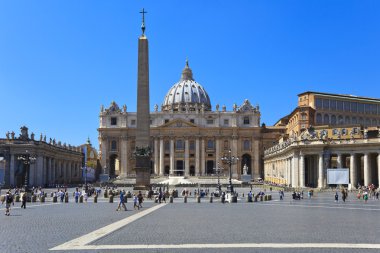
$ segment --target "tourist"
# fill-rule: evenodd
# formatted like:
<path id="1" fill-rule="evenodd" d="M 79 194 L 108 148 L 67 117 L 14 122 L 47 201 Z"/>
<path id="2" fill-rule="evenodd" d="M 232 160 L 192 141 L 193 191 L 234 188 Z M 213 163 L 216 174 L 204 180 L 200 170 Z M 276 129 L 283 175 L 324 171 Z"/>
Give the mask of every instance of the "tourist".
<path id="1" fill-rule="evenodd" d="M 143 195 L 142 195 L 141 191 L 139 191 L 138 198 L 139 207 L 142 208 L 143 199 Z"/>
<path id="2" fill-rule="evenodd" d="M 337 191 L 335 194 L 335 202 L 338 202 L 338 198 L 339 198 Z"/>
<path id="3" fill-rule="evenodd" d="M 124 199 L 125 192 L 123 191 L 121 191 L 120 194 L 120 198 L 118 206 L 116 210 L 117 211 L 121 210 L 121 205 L 124 209 L 124 211 L 128 211 L 127 210 Z"/>
<path id="4" fill-rule="evenodd" d="M 6 216 L 10 216 L 10 207 L 12 203 L 14 206 L 14 200 L 13 196 L 10 191 L 8 191 L 5 197 L 5 201 L 6 205 L 5 210 L 5 214 Z"/>
<path id="5" fill-rule="evenodd" d="M 74 194 L 75 198 L 75 203 L 78 203 L 78 198 L 79 200 L 80 193 L 77 187 L 76 190 Z"/>
<path id="6" fill-rule="evenodd" d="M 25 192 L 21 194 L 21 199 L 22 203 L 21 208 L 24 208 L 25 210 L 26 206 L 27 196 L 27 192 Z"/>
<path id="7" fill-rule="evenodd" d="M 135 193 L 133 196 L 134 209 L 136 210 L 136 206 L 139 211 L 138 199 Z"/>
<path id="8" fill-rule="evenodd" d="M 368 200 L 368 192 L 366 191 L 365 190 L 363 194 L 363 198 L 365 202 L 366 204 Z"/>

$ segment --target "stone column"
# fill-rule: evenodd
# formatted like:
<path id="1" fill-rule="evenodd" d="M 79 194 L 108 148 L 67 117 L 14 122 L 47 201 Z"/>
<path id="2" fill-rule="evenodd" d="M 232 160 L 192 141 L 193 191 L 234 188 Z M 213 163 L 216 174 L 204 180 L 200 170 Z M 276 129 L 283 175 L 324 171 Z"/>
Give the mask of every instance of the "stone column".
<path id="1" fill-rule="evenodd" d="M 300 164 L 299 171 L 300 169 L 299 178 L 299 186 L 301 187 L 305 187 L 305 158 L 303 153 L 301 153 L 300 156 Z"/>
<path id="2" fill-rule="evenodd" d="M 357 186 L 357 170 L 356 155 L 353 153 L 351 153 L 350 156 L 350 177 L 351 189 L 355 189 Z"/>
<path id="3" fill-rule="evenodd" d="M 342 154 L 341 153 L 337 153 L 337 168 L 342 168 L 343 167 L 342 164 L 343 166 Z"/>
<path id="4" fill-rule="evenodd" d="M 323 188 L 324 186 L 324 168 L 323 153 L 319 153 L 318 158 L 318 188 Z"/>
<path id="5" fill-rule="evenodd" d="M 196 175 L 198 175 L 199 176 L 201 172 L 200 171 L 200 142 L 199 137 L 196 138 L 196 142 L 195 159 Z"/>
<path id="6" fill-rule="evenodd" d="M 217 167 L 218 163 L 219 161 L 220 163 L 220 139 L 218 138 L 216 138 L 216 145 L 215 154 L 216 152 L 215 157 L 215 168 Z"/>
<path id="7" fill-rule="evenodd" d="M 11 185 L 15 185 L 15 156 L 14 154 L 10 154 L 10 179 L 9 184 Z"/>
<path id="8" fill-rule="evenodd" d="M 102 171 L 106 165 L 109 170 L 107 163 L 107 159 L 108 153 L 107 154 L 108 140 L 106 138 L 102 138 L 101 149 L 101 161 Z"/>
<path id="9" fill-rule="evenodd" d="M 371 175 L 372 177 L 371 168 L 370 154 L 369 153 L 365 153 L 364 156 L 364 185 L 367 186 L 372 183 L 371 180 L 372 182 Z"/>
<path id="10" fill-rule="evenodd" d="M 121 154 L 120 161 L 121 164 L 120 169 L 120 176 L 122 177 L 126 177 L 127 175 L 127 146 L 128 148 L 127 141 L 127 137 L 125 136 L 124 135 L 121 139 L 121 146 L 120 150 Z"/>
<path id="11" fill-rule="evenodd" d="M 205 142 L 204 138 L 202 138 L 201 143 L 201 166 L 200 164 L 201 168 L 201 173 L 199 174 L 204 175 L 205 175 Z"/>
<path id="12" fill-rule="evenodd" d="M 377 161 L 378 175 L 378 188 L 380 184 L 380 153 L 378 153 L 377 157 Z"/>
<path id="13" fill-rule="evenodd" d="M 174 162 L 175 162 L 174 157 L 175 159 L 174 152 L 174 140 L 172 139 L 170 139 L 170 175 L 173 175 L 174 173 L 174 168 L 175 170 L 174 165 L 175 167 Z"/>
<path id="14" fill-rule="evenodd" d="M 158 138 L 154 138 L 154 174 L 157 175 L 159 174 L 159 151 L 160 153 L 159 148 L 159 142 Z"/>
<path id="15" fill-rule="evenodd" d="M 160 169 L 159 173 L 161 177 L 162 176 L 164 175 L 164 141 L 162 137 L 160 139 L 160 152 L 159 150 L 160 154 Z"/>
<path id="16" fill-rule="evenodd" d="M 299 187 L 299 179 L 298 181 L 299 175 L 299 161 L 298 154 L 294 154 L 293 156 L 292 165 L 292 187 Z"/>
<path id="17" fill-rule="evenodd" d="M 231 149 L 232 156 L 237 157 L 238 147 L 238 136 L 233 136 L 232 145 L 232 151 Z M 240 163 L 240 159 L 239 161 L 232 165 L 232 170 L 233 178 L 238 178 L 239 173 L 238 172 L 238 163 Z M 238 158 L 241 159 L 241 157 Z"/>
<path id="18" fill-rule="evenodd" d="M 189 169 L 190 165 L 189 160 L 189 140 L 187 137 L 185 140 L 185 176 L 189 176 Z"/>

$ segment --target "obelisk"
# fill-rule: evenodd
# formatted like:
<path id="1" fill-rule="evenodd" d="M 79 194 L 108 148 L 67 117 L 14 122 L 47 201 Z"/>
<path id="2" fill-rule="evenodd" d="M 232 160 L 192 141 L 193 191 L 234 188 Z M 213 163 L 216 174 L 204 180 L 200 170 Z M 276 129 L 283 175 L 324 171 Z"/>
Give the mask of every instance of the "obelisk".
<path id="1" fill-rule="evenodd" d="M 136 163 L 135 167 L 136 177 L 136 184 L 134 188 L 136 190 L 147 190 L 150 186 L 150 170 L 151 165 L 150 160 L 151 156 L 150 141 L 150 114 L 149 107 L 150 109 L 149 96 L 149 70 L 148 47 L 148 40 L 145 34 L 145 12 L 144 8 L 140 13 L 142 13 L 142 34 L 138 40 L 138 69 L 137 92 L 137 117 L 136 140 L 136 148 L 135 153 Z"/>

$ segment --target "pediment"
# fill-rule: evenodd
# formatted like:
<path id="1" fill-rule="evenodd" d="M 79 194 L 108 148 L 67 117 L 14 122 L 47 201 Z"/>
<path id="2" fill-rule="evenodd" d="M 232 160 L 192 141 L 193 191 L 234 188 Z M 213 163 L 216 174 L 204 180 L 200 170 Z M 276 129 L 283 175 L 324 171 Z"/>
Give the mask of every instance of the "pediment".
<path id="1" fill-rule="evenodd" d="M 196 125 L 188 121 L 181 119 L 177 119 L 170 121 L 160 127 L 169 128 L 192 128 L 197 127 Z"/>

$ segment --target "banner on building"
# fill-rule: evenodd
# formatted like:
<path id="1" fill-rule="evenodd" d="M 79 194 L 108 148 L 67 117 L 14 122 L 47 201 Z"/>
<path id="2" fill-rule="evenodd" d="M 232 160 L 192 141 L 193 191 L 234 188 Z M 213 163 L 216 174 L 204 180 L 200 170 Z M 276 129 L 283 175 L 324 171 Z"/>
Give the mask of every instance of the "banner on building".
<path id="1" fill-rule="evenodd" d="M 349 169 L 345 168 L 340 168 L 338 169 L 327 169 L 327 184 L 333 184 L 337 185 L 344 184 L 349 184 Z"/>

